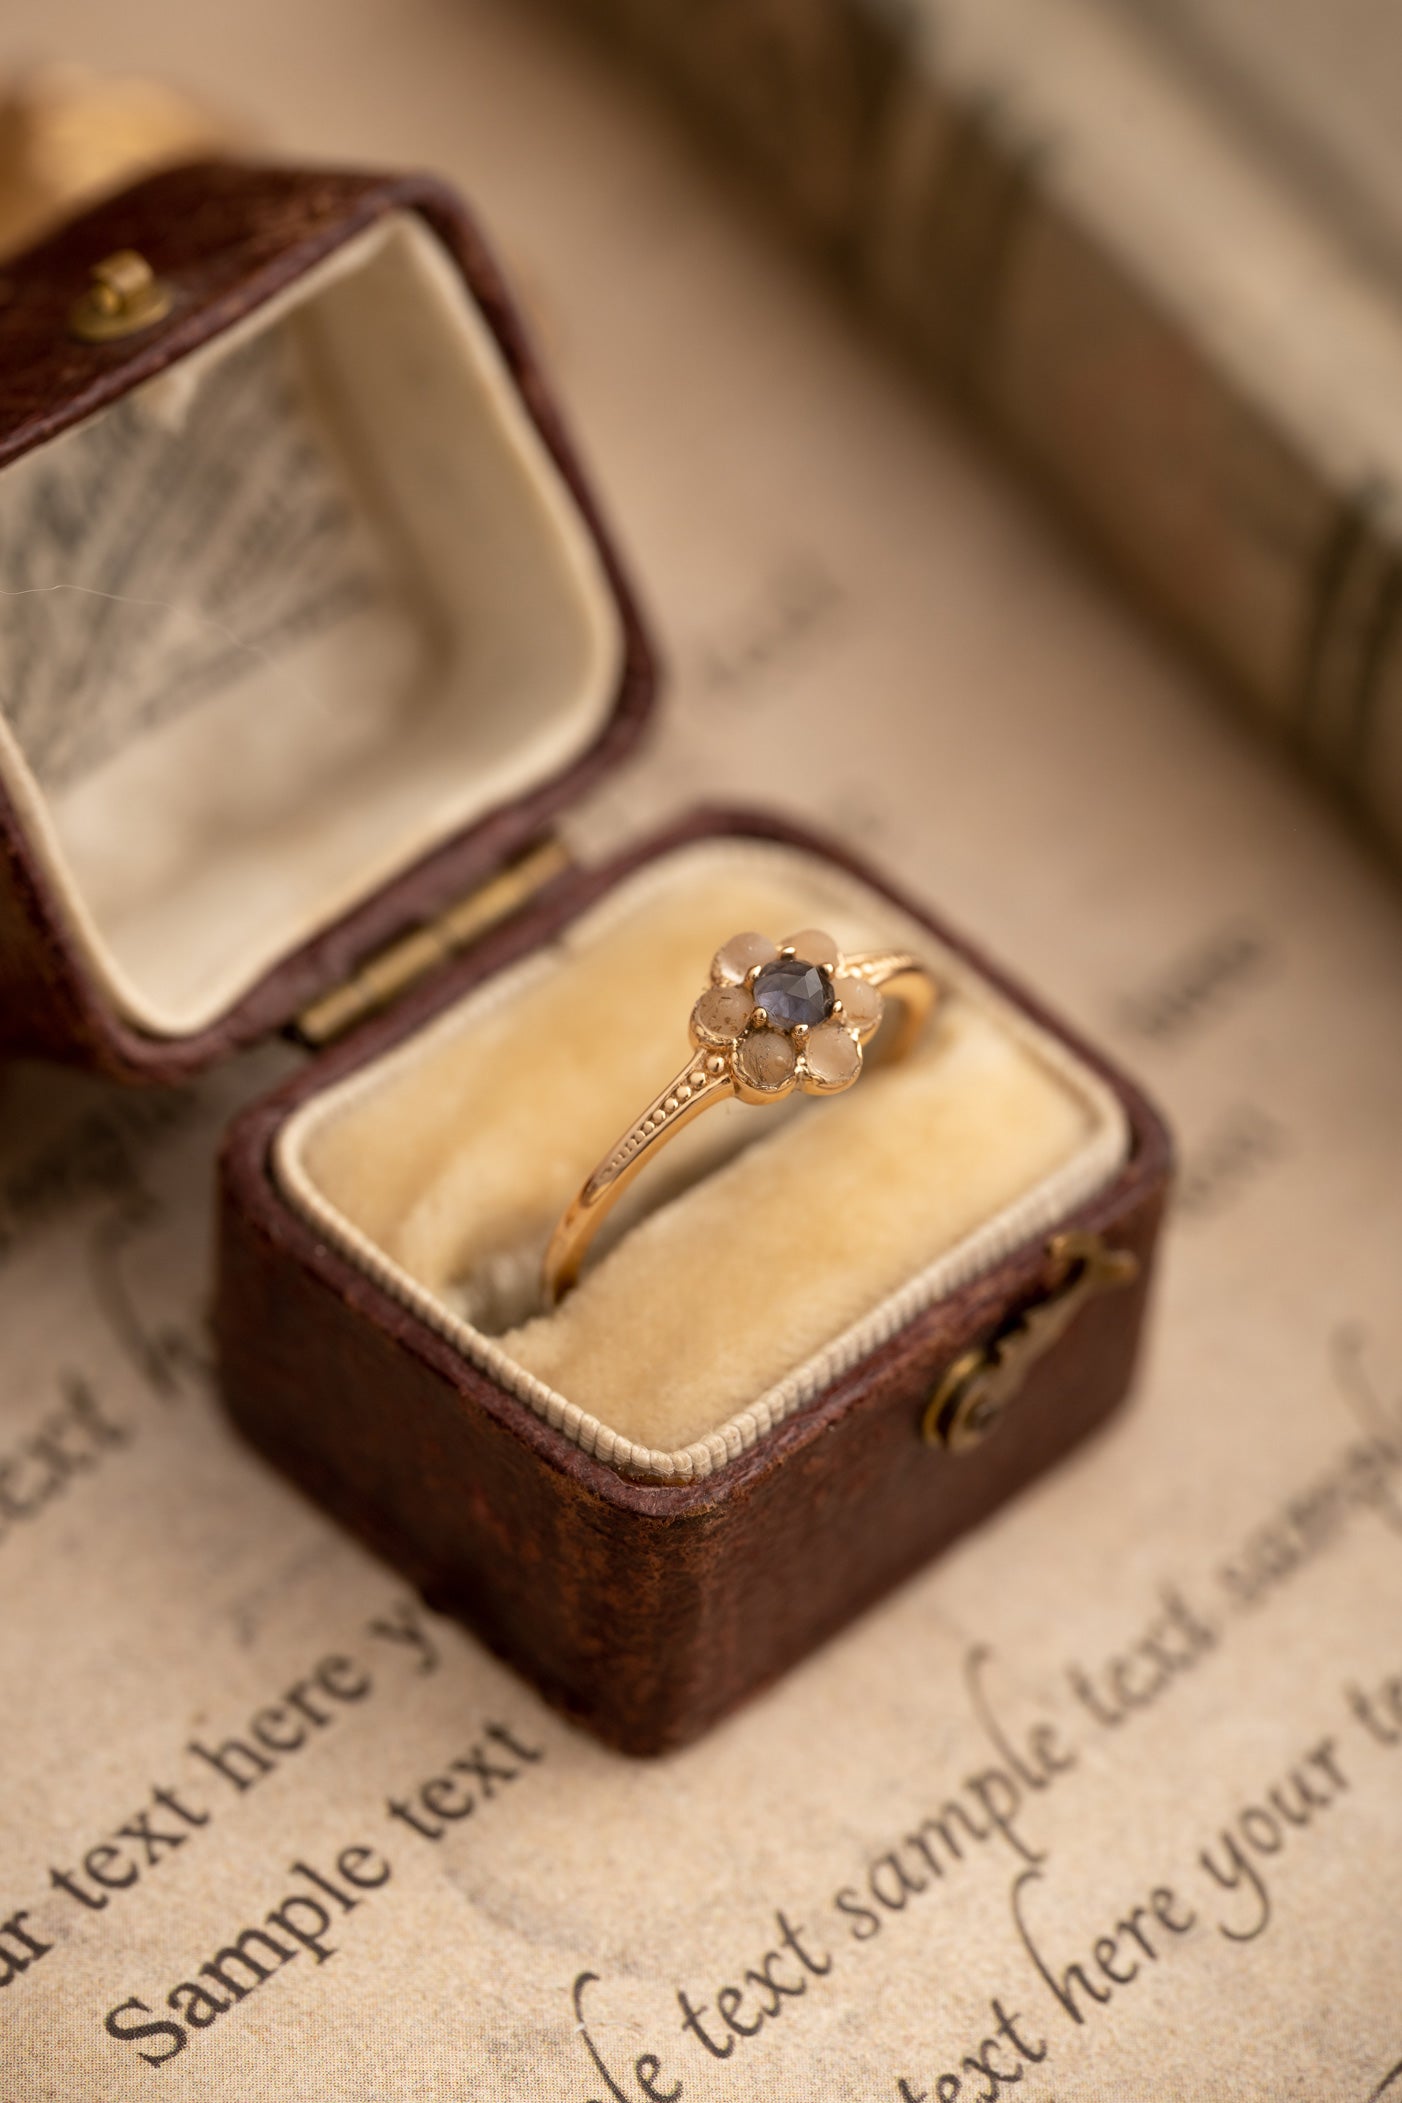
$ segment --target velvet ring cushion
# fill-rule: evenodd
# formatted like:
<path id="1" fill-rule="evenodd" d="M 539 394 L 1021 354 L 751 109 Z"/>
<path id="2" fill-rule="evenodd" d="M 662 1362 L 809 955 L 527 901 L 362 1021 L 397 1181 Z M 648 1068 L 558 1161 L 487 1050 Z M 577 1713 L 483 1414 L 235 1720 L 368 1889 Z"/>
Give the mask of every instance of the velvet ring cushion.
<path id="1" fill-rule="evenodd" d="M 730 837 L 689 843 L 636 869 L 551 944 L 452 1003 L 416 1034 L 301 1104 L 276 1137 L 274 1170 L 288 1198 L 342 1251 L 494 1378 L 595 1456 L 630 1474 L 693 1481 L 740 1454 L 923 1310 L 1057 1224 L 1114 1179 L 1130 1152 L 1127 1119 L 1111 1089 L 1064 1044 L 873 889 L 805 847 Z M 544 1306 L 541 1256 L 559 1213 L 591 1166 L 677 1063 L 677 1036 L 718 945 L 735 927 L 826 927 L 845 951 L 907 948 L 928 960 L 942 997 L 916 1048 L 834 1101 L 817 1105 L 800 1096 L 770 1110 L 730 1102 L 682 1133 L 611 1218 L 591 1268 L 558 1308 Z"/>
<path id="2" fill-rule="evenodd" d="M 0 474 L 0 643 L 6 665 L 0 772 L 94 978 L 122 1016 L 153 1037 L 178 1038 L 208 1027 L 281 959 L 434 850 L 567 768 L 598 740 L 614 706 L 624 645 L 618 606 L 597 544 L 452 256 L 415 211 L 385 213 L 242 318 L 99 412 L 28 452 Z"/>

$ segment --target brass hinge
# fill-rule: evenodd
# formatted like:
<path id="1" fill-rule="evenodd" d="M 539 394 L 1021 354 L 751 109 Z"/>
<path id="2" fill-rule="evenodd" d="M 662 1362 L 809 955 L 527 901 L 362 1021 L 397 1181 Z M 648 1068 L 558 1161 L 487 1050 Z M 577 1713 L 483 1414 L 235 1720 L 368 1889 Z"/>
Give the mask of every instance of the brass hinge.
<path id="1" fill-rule="evenodd" d="M 1068 1232 L 1053 1237 L 1047 1244 L 1055 1279 L 1051 1292 L 983 1343 L 960 1355 L 939 1380 L 922 1414 L 921 1429 L 925 1442 L 958 1452 L 976 1445 L 993 1429 L 1035 1365 L 1060 1338 L 1090 1298 L 1131 1283 L 1139 1276 L 1140 1263 L 1132 1251 L 1110 1248 L 1098 1233 Z"/>
<path id="2" fill-rule="evenodd" d="M 430 922 L 426 922 L 367 959 L 348 981 L 313 1002 L 293 1023 L 294 1035 L 313 1048 L 323 1047 L 372 1014 L 389 1006 L 425 975 L 518 911 L 569 865 L 569 853 L 558 839 L 551 837 L 539 843 Z"/>

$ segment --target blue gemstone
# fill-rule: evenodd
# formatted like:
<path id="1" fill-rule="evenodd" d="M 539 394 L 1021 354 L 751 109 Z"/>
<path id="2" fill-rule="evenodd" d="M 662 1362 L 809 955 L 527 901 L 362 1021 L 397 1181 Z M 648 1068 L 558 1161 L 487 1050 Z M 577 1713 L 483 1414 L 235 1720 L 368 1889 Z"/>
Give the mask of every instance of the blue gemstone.
<path id="1" fill-rule="evenodd" d="M 781 1030 L 791 1030 L 797 1026 L 815 1027 L 827 1019 L 836 1003 L 831 976 L 824 968 L 794 958 L 781 960 L 768 965 L 759 973 L 753 987 L 753 996 L 757 1006 L 763 1008 L 771 1025 Z"/>

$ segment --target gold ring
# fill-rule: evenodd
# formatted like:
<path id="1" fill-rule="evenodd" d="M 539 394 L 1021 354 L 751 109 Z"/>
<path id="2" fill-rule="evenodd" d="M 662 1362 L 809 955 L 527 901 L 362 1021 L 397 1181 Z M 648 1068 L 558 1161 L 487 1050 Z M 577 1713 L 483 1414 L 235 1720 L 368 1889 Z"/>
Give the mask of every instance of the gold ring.
<path id="1" fill-rule="evenodd" d="M 543 1272 L 546 1301 L 553 1306 L 575 1285 L 590 1243 L 611 1208 L 647 1162 L 681 1129 L 715 1103 L 735 1098 L 750 1104 L 774 1104 L 797 1089 L 824 1097 L 850 1088 L 862 1071 L 864 1049 L 881 1026 L 888 998 L 897 1001 L 901 1019 L 889 1046 L 891 1058 L 903 1057 L 916 1040 L 936 997 L 935 981 L 915 956 L 898 950 L 844 954 L 828 935 L 809 928 L 779 944 L 753 931 L 735 935 L 719 949 L 711 966 L 711 983 L 698 999 L 690 1015 L 691 1055 L 679 1073 L 633 1123 L 588 1177 L 559 1220 L 547 1248 Z"/>

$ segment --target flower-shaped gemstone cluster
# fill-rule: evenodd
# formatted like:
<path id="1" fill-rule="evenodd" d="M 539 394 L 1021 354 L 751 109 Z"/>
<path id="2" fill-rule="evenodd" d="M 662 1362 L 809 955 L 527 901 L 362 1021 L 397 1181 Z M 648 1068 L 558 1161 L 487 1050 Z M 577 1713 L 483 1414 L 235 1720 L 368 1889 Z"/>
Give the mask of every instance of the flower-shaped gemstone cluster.
<path id="1" fill-rule="evenodd" d="M 778 944 L 753 931 L 734 936 L 717 952 L 711 967 L 712 984 L 696 1003 L 690 1020 L 693 1043 L 727 1059 L 738 1095 L 751 1102 L 771 1101 L 798 1087 L 815 1094 L 834 1094 L 850 1086 L 861 1072 L 863 1048 L 880 1026 L 884 1006 L 879 990 L 847 972 L 837 944 L 826 934 L 809 928 Z"/>

